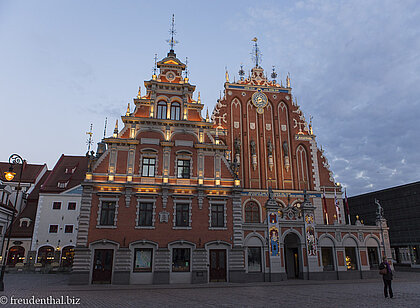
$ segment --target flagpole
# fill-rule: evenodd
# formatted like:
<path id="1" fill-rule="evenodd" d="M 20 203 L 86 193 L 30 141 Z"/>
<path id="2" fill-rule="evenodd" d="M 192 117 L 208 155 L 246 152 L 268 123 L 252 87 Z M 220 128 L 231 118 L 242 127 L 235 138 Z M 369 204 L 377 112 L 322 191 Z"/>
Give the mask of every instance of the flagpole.
<path id="1" fill-rule="evenodd" d="M 346 187 L 345 190 L 345 201 L 347 212 L 348 219 L 348 223 L 349 225 L 351 224 L 350 215 L 348 201 L 346 191 Z"/>

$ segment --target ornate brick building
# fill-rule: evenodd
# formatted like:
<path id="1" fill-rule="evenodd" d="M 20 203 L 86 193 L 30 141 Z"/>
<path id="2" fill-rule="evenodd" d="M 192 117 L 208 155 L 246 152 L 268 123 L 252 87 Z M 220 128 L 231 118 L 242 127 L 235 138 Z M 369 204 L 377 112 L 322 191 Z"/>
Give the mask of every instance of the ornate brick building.
<path id="1" fill-rule="evenodd" d="M 106 138 L 99 144 L 96 156 L 92 156 L 84 184 L 73 270 L 72 283 L 206 283 L 210 281 L 271 281 L 294 278 L 320 279 L 325 278 L 365 277 L 377 263 L 381 253 L 380 226 L 345 225 L 341 187 L 335 184 L 326 159 L 318 148 L 310 125 L 293 99 L 289 77 L 285 86 L 267 78 L 258 62 L 258 48 L 255 42 L 256 62 L 249 77 L 245 79 L 243 68 L 238 82 L 230 82 L 227 72 L 224 94 L 217 104 L 210 119 L 201 115 L 203 107 L 199 95 L 194 99 L 195 86 L 191 85 L 186 75 L 186 66 L 176 56 L 172 47 L 166 58 L 157 63 L 155 72 L 151 80 L 145 82 L 146 93 L 134 99 L 135 109 L 131 112 L 130 105 L 122 119 L 124 126 L 120 131 L 117 123 L 112 137 Z M 383 233 L 387 235 L 386 222 L 382 221 Z M 384 245 L 389 249 L 387 238 Z"/>

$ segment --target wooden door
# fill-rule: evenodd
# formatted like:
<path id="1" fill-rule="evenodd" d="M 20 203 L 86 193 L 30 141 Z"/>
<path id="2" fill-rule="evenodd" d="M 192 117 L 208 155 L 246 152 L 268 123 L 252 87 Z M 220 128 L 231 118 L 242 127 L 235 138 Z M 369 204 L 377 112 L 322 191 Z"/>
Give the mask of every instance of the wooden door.
<path id="1" fill-rule="evenodd" d="M 210 281 L 213 282 L 225 282 L 226 280 L 226 250 L 220 249 L 213 249 L 215 250 L 210 250 Z"/>
<path id="2" fill-rule="evenodd" d="M 95 249 L 93 270 L 92 283 L 97 283 L 102 284 L 111 283 L 112 272 L 113 264 L 113 249 Z"/>

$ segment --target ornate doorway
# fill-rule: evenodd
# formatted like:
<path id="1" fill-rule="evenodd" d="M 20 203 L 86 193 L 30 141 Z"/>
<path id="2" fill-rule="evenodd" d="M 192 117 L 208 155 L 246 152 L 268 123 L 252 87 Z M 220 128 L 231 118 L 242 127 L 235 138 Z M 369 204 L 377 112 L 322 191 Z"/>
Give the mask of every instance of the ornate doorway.
<path id="1" fill-rule="evenodd" d="M 15 263 L 24 262 L 25 250 L 22 246 L 12 246 L 9 250 L 8 258 L 7 261 L 7 265 L 13 267 L 17 264 Z"/>
<path id="2" fill-rule="evenodd" d="M 289 233 L 285 238 L 284 243 L 285 265 L 287 277 L 289 279 L 297 279 L 303 277 L 301 267 L 301 261 L 300 242 L 299 237 L 293 233 Z"/>
<path id="3" fill-rule="evenodd" d="M 222 249 L 212 249 L 209 251 L 210 255 L 210 282 L 226 282 L 226 250 Z"/>

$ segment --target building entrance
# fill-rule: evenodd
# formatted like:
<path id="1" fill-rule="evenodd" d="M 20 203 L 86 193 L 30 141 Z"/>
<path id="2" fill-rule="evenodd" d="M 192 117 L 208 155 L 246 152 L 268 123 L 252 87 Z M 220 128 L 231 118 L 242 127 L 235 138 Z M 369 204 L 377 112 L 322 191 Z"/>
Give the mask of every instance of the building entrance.
<path id="1" fill-rule="evenodd" d="M 299 241 L 300 243 L 298 236 L 292 233 L 291 233 L 286 236 L 285 241 L 284 249 L 285 253 L 285 265 L 287 277 L 289 279 L 296 279 L 304 277 L 301 273 L 301 261 L 300 263 L 301 257 L 300 248 Z"/>
<path id="2" fill-rule="evenodd" d="M 226 282 L 226 250 L 222 249 L 214 249 L 209 251 L 210 255 L 210 282 Z"/>
<path id="3" fill-rule="evenodd" d="M 104 284 L 111 283 L 112 272 L 113 262 L 113 249 L 96 249 L 94 255 L 94 264 L 92 278 L 92 284 Z"/>

